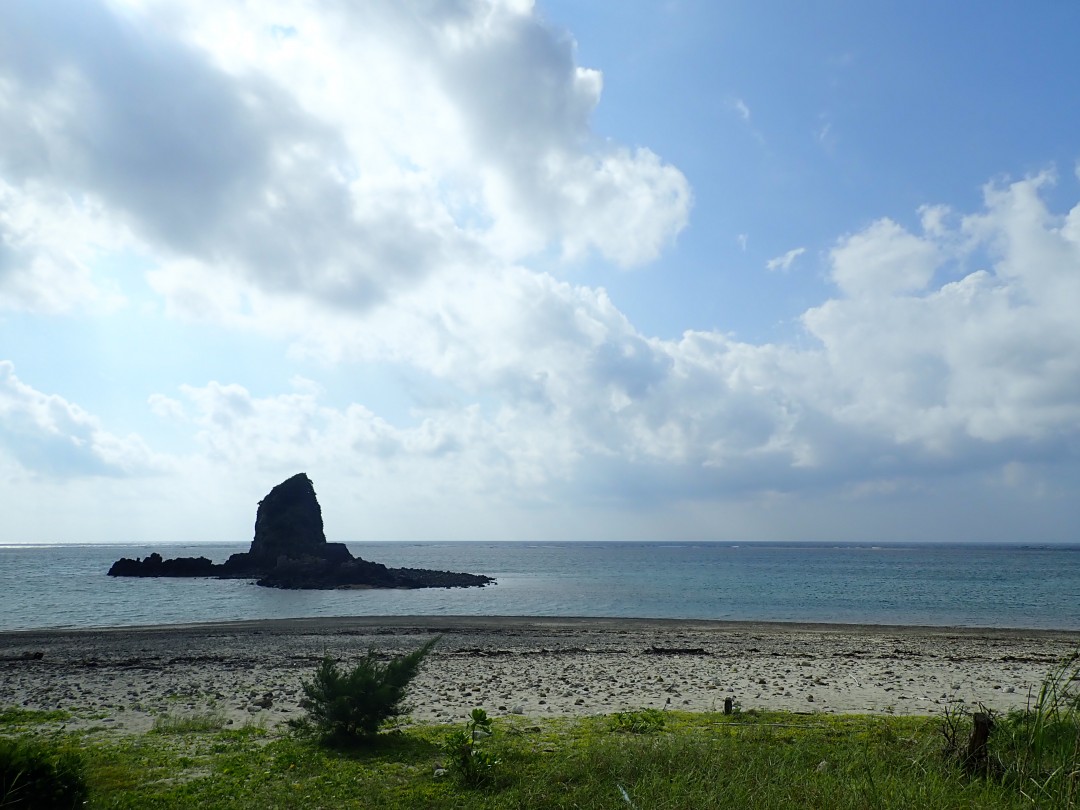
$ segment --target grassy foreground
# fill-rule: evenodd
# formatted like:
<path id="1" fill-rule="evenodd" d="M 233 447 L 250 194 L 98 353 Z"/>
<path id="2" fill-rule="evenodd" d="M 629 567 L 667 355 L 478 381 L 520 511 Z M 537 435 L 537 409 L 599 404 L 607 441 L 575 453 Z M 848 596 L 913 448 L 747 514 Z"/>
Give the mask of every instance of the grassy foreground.
<path id="1" fill-rule="evenodd" d="M 454 729 L 447 726 L 411 726 L 381 735 L 376 745 L 348 750 L 330 750 L 290 735 L 269 734 L 260 728 L 225 729 L 220 718 L 164 718 L 153 732 L 129 738 L 100 732 L 45 733 L 57 745 L 82 752 L 93 808 L 531 808 L 784 808 L 952 808 L 1069 807 L 1071 799 L 1040 799 L 999 780 L 970 777 L 942 756 L 943 740 L 940 718 L 807 715 L 782 713 L 692 714 L 671 712 L 659 719 L 646 715 L 534 721 L 515 717 L 495 721 L 493 735 L 481 743 L 497 762 L 481 785 L 469 786 L 450 773 L 436 776 L 436 766 L 445 764 L 444 743 Z M 0 711 L 0 735 L 35 734 L 58 718 L 18 710 Z"/>

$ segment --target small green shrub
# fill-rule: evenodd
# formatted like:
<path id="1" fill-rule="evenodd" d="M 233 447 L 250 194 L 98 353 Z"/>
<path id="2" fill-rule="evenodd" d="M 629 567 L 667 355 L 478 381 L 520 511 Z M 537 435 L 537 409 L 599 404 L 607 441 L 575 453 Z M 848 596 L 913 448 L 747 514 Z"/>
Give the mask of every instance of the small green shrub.
<path id="1" fill-rule="evenodd" d="M 394 657 L 384 664 L 373 647 L 351 670 L 341 670 L 331 657 L 325 657 L 316 672 L 313 680 L 302 684 L 305 697 L 299 704 L 309 713 L 306 718 L 290 723 L 300 733 L 313 735 L 328 743 L 350 744 L 374 737 L 383 723 L 406 712 L 403 703 L 409 684 L 418 673 L 421 664 L 437 642 L 436 637 L 408 655 Z"/>
<path id="2" fill-rule="evenodd" d="M 493 735 L 492 722 L 484 709 L 474 708 L 464 728 L 452 732 L 444 742 L 443 749 L 446 756 L 446 770 L 464 784 L 471 787 L 475 787 L 492 782 L 498 762 L 497 757 L 483 745 L 483 741 Z"/>
<path id="3" fill-rule="evenodd" d="M 83 761 L 74 751 L 34 738 L 0 738 L 0 808 L 38 808 L 45 810 L 74 808 L 82 805 L 88 797 Z"/>
<path id="4" fill-rule="evenodd" d="M 657 732 L 663 729 L 667 720 L 663 711 L 649 708 L 640 710 L 620 712 L 611 716 L 611 727 L 613 731 L 617 731 L 644 734 Z"/>

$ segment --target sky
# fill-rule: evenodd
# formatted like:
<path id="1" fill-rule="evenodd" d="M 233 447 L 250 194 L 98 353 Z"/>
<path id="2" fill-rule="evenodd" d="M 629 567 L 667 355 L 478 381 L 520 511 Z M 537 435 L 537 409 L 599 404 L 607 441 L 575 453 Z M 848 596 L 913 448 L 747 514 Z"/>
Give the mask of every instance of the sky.
<path id="1" fill-rule="evenodd" d="M 329 540 L 737 540 L 1078 542 L 1080 535 L 1080 230 L 1080 3 L 710 0 L 369 0 L 5 0 L 0 18 L 0 543 L 247 542 L 259 499 L 284 478 L 304 470 L 316 484 Z"/>

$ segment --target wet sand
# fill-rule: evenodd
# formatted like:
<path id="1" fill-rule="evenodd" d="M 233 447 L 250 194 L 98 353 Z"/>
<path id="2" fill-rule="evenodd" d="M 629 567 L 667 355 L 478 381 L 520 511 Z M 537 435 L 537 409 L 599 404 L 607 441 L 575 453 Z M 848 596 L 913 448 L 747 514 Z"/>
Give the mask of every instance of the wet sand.
<path id="1" fill-rule="evenodd" d="M 800 712 L 934 714 L 961 702 L 1002 711 L 1027 705 L 1047 673 L 1080 647 L 1080 632 L 920 627 L 574 618 L 471 617 L 355 617 L 67 631 L 0 632 L 0 708 L 63 709 L 76 713 L 68 727 L 102 726 L 130 732 L 146 731 L 158 715 L 221 713 L 232 724 L 256 723 L 272 729 L 300 713 L 301 681 L 310 678 L 324 654 L 349 662 L 373 646 L 382 653 L 404 653 L 432 637 L 443 636 L 409 693 L 414 722 L 459 722 L 477 705 L 493 714 L 536 717 L 602 714 L 649 707 L 696 711 L 722 710 L 726 697 L 743 709 L 780 709 Z"/>

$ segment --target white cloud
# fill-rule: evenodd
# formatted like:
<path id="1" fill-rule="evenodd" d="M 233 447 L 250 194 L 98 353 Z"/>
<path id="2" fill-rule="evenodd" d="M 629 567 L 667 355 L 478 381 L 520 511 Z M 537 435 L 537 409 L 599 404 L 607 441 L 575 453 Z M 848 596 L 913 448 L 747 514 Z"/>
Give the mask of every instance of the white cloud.
<path id="1" fill-rule="evenodd" d="M 376 3 L 313 10 L 300 3 L 268 3 L 255 6 L 161 2 L 119 5 L 116 17 L 96 2 L 67 3 L 64 13 L 21 1 L 9 10 L 0 63 L 0 123 L 9 146 L 0 157 L 0 182 L 22 194 L 28 188 L 93 198 L 106 219 L 130 225 L 152 258 L 174 269 L 205 265 L 227 285 L 237 281 L 271 294 L 301 294 L 358 310 L 377 306 L 447 266 L 475 262 L 478 252 L 512 261 L 556 246 L 571 260 L 595 252 L 624 267 L 653 260 L 686 224 L 692 197 L 685 177 L 646 148 L 629 149 L 595 139 L 587 122 L 602 92 L 599 72 L 576 65 L 574 40 L 542 23 L 529 4 L 493 2 L 435 8 L 414 3 Z M 19 302 L 44 294 L 56 276 L 28 273 L 44 252 L 29 244 L 20 259 Z M 65 227 L 74 254 L 85 250 L 86 235 Z M 158 290 L 184 288 L 174 280 Z"/>
<path id="2" fill-rule="evenodd" d="M 880 219 L 861 232 L 842 239 L 831 252 L 832 280 L 848 295 L 870 296 L 919 291 L 927 286 L 940 259 L 936 243 L 913 235 L 889 219 Z"/>
<path id="3" fill-rule="evenodd" d="M 161 460 L 155 457 L 140 438 L 135 436 L 121 437 L 104 430 L 97 419 L 78 406 L 58 396 L 45 394 L 22 382 L 15 374 L 13 363 L 0 360 L 0 453 L 15 461 L 24 472 L 48 478 L 62 478 L 92 476 L 126 476 L 152 473 L 160 469 Z"/>
<path id="4" fill-rule="evenodd" d="M 346 476 L 372 482 L 393 491 L 406 479 L 412 488 L 432 487 L 466 496 L 483 491 L 488 497 L 543 484 L 566 474 L 565 464 L 572 459 L 561 456 L 558 444 L 536 444 L 519 415 L 505 410 L 485 419 L 477 405 L 433 409 L 417 414 L 414 424 L 404 427 L 394 426 L 358 403 L 337 409 L 320 403 L 321 393 L 302 380 L 294 393 L 257 398 L 242 386 L 212 382 L 205 386 L 181 386 L 182 401 L 161 395 L 154 396 L 155 411 L 164 418 L 193 425 L 202 450 L 201 455 L 220 468 L 262 471 L 264 477 L 283 476 L 298 469 L 318 469 L 328 478 Z"/>
<path id="5" fill-rule="evenodd" d="M 506 469 L 525 464 L 515 475 L 553 491 L 576 480 L 578 498 L 633 479 L 648 481 L 655 498 L 702 497 L 745 491 L 793 491 L 812 485 L 879 487 L 894 482 L 1049 459 L 1080 438 L 1080 327 L 1071 313 L 1080 296 L 1074 227 L 1080 206 L 1066 217 L 1052 217 L 1032 201 L 1030 180 L 987 192 L 987 212 L 958 220 L 966 237 L 944 228 L 935 236 L 914 237 L 892 223 L 878 222 L 843 240 L 832 255 L 847 294 L 805 312 L 804 325 L 817 346 L 750 345 L 713 332 L 691 332 L 674 342 L 642 336 L 602 291 L 567 284 L 520 267 L 442 275 L 359 322 L 326 310 L 291 316 L 299 352 L 345 360 L 395 360 L 423 370 L 452 389 L 448 405 L 423 416 L 453 433 L 458 459 L 471 456 L 475 443 L 487 448 L 491 476 L 479 462 L 470 465 L 476 490 L 497 486 Z M 994 245 L 994 267 L 933 287 L 936 268 L 927 257 L 947 255 L 963 239 L 973 253 Z M 256 449 L 264 442 L 231 423 L 211 444 Z M 383 440 L 402 454 L 419 438 L 386 425 Z M 220 390 L 212 407 L 201 399 L 206 412 L 231 413 Z M 313 455 L 328 457 L 347 443 L 335 437 Z M 354 417 L 320 417 L 320 432 Z"/>
<path id="6" fill-rule="evenodd" d="M 829 408 L 841 418 L 866 425 L 902 443 L 912 442 L 941 453 L 1002 456 L 1017 452 L 1048 453 L 1048 444 L 1076 437 L 1075 421 L 1080 417 L 1080 321 L 1071 315 L 1080 301 L 1080 242 L 1068 226 L 1080 215 L 1080 205 L 1064 217 L 1051 215 L 1037 193 L 1043 180 L 1036 178 L 986 190 L 986 212 L 963 218 L 957 234 L 940 229 L 918 238 L 886 219 L 845 240 L 833 252 L 833 275 L 848 298 L 835 299 L 806 312 L 803 319 L 810 332 L 822 341 L 829 364 Z M 969 253 L 989 252 L 993 265 L 937 287 L 930 285 L 940 262 L 963 240 Z M 970 446 L 972 441 L 986 443 L 978 453 Z"/>
<path id="7" fill-rule="evenodd" d="M 806 247 L 799 247 L 790 250 L 781 255 L 766 262 L 766 269 L 771 272 L 776 271 L 787 272 L 798 258 L 805 253 Z"/>
<path id="8" fill-rule="evenodd" d="M 0 310 L 15 310 L 52 314 L 83 310 L 107 312 L 121 305 L 123 299 L 108 279 L 95 279 L 92 268 L 95 262 L 109 253 L 123 250 L 128 240 L 122 230 L 108 220 L 99 202 L 89 197 L 77 202 L 68 194 L 32 182 L 19 189 L 0 178 Z"/>
<path id="9" fill-rule="evenodd" d="M 815 481 L 866 486 L 1050 457 L 1080 437 L 1080 326 L 1073 315 L 1080 285 L 1080 205 L 1064 217 L 1052 217 L 1035 195 L 1037 183 L 1025 181 L 988 190 L 986 212 L 965 217 L 937 217 L 935 227 L 918 237 L 885 219 L 841 240 L 830 256 L 842 295 L 805 312 L 803 322 L 815 344 L 805 347 L 746 344 L 712 332 L 691 332 L 674 342 L 641 335 L 602 291 L 568 284 L 522 267 L 486 266 L 480 274 L 465 266 L 430 278 L 359 320 L 340 310 L 298 299 L 255 298 L 250 318 L 279 336 L 289 336 L 298 354 L 327 361 L 392 361 L 424 370 L 452 390 L 448 406 L 429 416 L 443 425 L 471 426 L 452 443 L 466 455 L 475 440 L 499 456 L 494 477 L 474 463 L 476 491 L 496 484 L 503 471 L 523 462 L 534 485 L 558 489 L 569 480 L 604 488 L 629 476 L 651 481 L 659 498 L 750 490 L 796 490 Z M 957 257 L 958 244 L 971 255 L 993 254 L 993 266 L 935 285 L 934 278 L 964 264 L 936 264 Z M 231 426 L 210 445 L 259 448 L 262 441 Z M 406 435 L 387 427 L 394 448 L 406 448 Z M 334 438 L 316 456 L 347 445 Z M 324 418 L 324 428 L 348 417 Z M 478 411 L 469 403 L 492 402 Z"/>

